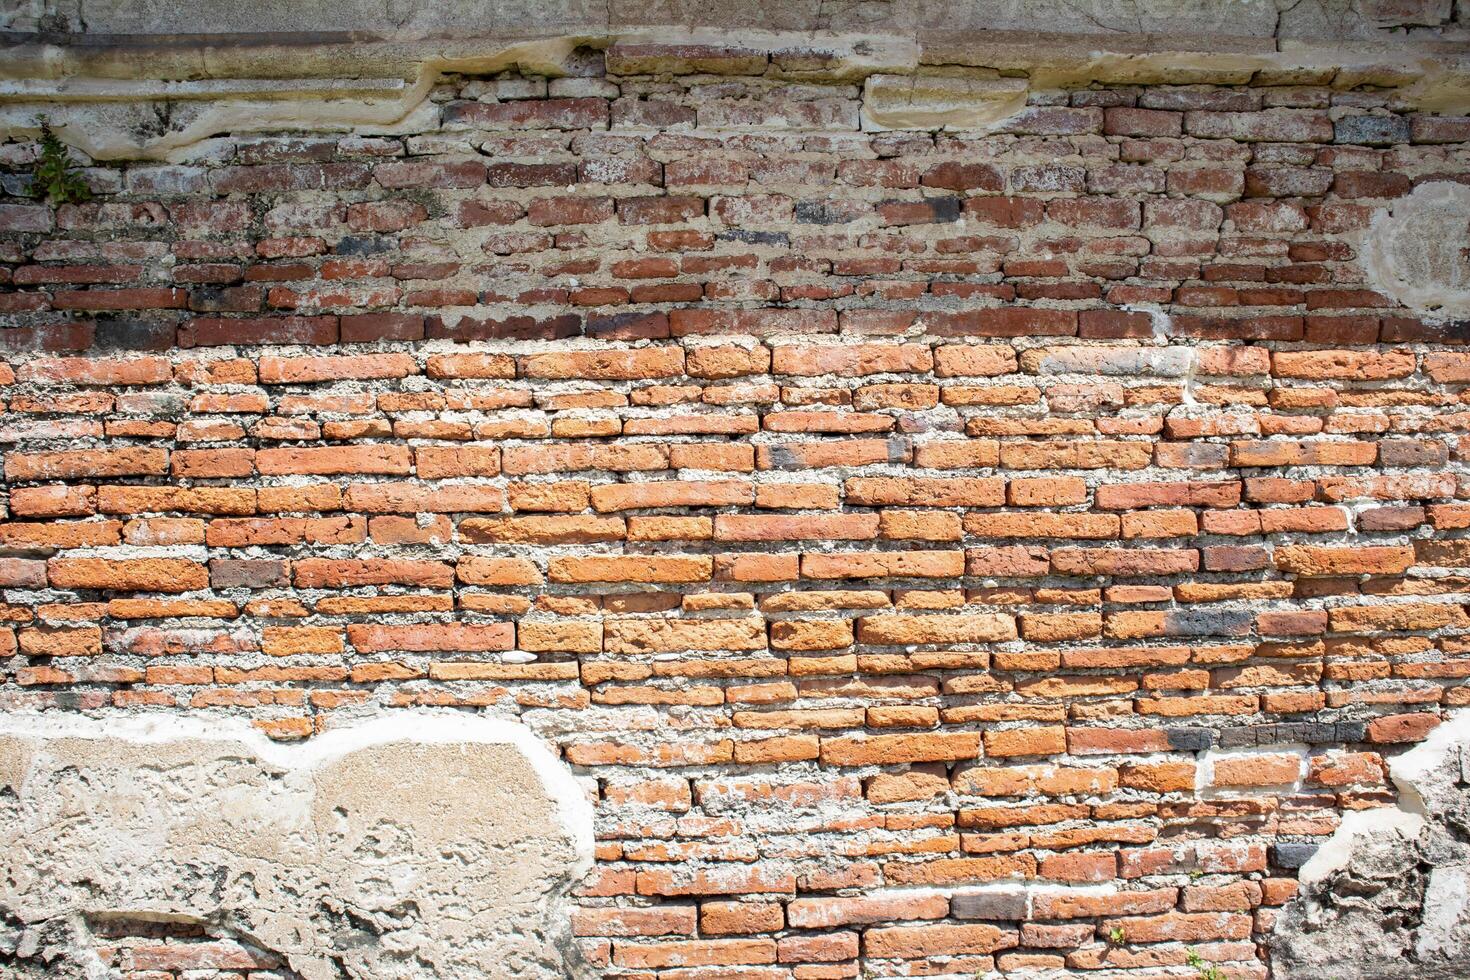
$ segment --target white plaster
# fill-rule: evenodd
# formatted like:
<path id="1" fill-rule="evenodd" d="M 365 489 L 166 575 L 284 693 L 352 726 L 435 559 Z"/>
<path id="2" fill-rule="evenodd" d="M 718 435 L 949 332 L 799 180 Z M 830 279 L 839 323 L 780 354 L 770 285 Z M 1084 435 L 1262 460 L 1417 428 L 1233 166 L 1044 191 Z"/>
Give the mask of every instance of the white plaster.
<path id="1" fill-rule="evenodd" d="M 17 714 L 0 717 L 0 783 L 14 789 L 0 828 L 0 906 L 27 924 L 68 921 L 81 938 L 93 916 L 169 917 L 215 925 L 278 953 L 308 980 L 337 977 L 332 960 L 349 963 L 350 975 L 391 978 L 496 976 L 494 963 L 516 964 L 517 975 L 548 978 L 577 974 L 555 943 L 569 928 L 561 900 L 593 863 L 593 811 L 585 788 L 530 730 L 513 722 L 468 713 L 395 711 L 294 744 L 275 743 L 240 719 L 220 720 L 178 715 L 97 717 Z M 71 953 L 74 967 L 89 972 L 87 943 Z M 368 924 L 342 935 L 345 912 Z"/>
<path id="2" fill-rule="evenodd" d="M 1431 181 L 1415 187 L 1414 192 L 1375 214 L 1361 250 L 1361 261 L 1371 286 L 1433 321 L 1470 317 L 1470 241 L 1470 187 L 1453 181 Z"/>
<path id="3" fill-rule="evenodd" d="M 1299 871 L 1299 881 L 1304 888 L 1321 880 L 1346 866 L 1358 840 L 1395 834 L 1406 842 L 1416 837 L 1424 822 L 1422 817 L 1396 808 L 1387 807 L 1370 810 L 1352 811 L 1345 814 L 1337 831 L 1325 841 Z"/>
<path id="4" fill-rule="evenodd" d="M 1415 951 L 1421 957 L 1445 956 L 1454 957 L 1464 952 L 1456 943 L 1454 931 L 1464 910 L 1470 906 L 1470 874 L 1465 867 L 1441 867 L 1431 872 L 1426 886 L 1423 905 L 1423 915 L 1416 938 Z"/>
<path id="5" fill-rule="evenodd" d="M 1443 765 L 1446 756 L 1453 748 L 1470 743 L 1470 711 L 1460 711 L 1438 726 L 1421 742 L 1410 751 L 1391 759 L 1389 766 L 1389 774 L 1399 793 L 1398 808 L 1422 816 L 1429 816 L 1430 812 L 1419 789 L 1430 782 L 1435 771 Z"/>

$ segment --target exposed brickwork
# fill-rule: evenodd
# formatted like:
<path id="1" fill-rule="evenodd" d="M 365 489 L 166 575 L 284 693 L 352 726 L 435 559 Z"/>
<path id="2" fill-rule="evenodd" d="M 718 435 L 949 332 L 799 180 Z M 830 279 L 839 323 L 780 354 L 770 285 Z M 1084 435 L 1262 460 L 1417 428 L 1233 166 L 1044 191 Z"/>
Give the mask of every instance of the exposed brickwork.
<path id="1" fill-rule="evenodd" d="M 20 197 L 0 202 L 5 365 L 2 709 L 247 713 L 278 738 L 297 738 L 365 706 L 458 706 L 522 719 L 554 744 L 597 796 L 600 863 L 581 888 L 574 929 L 596 974 L 778 980 L 1056 969 L 1156 977 L 1194 951 L 1235 978 L 1267 975 L 1257 943 L 1294 889 L 1294 871 L 1346 811 L 1390 802 L 1383 762 L 1465 702 L 1470 500 L 1460 442 L 1470 364 L 1459 325 L 1428 325 L 1369 288 L 1354 256 L 1373 213 L 1426 180 L 1465 180 L 1470 121 L 1393 111 L 1391 96 L 1308 87 L 1091 89 L 1042 98 L 991 136 L 859 132 L 859 87 L 784 82 L 764 54 L 687 50 L 682 69 L 747 77 L 639 77 L 670 62 L 626 46 L 608 54 L 609 77 L 468 79 L 440 90 L 442 130 L 419 135 L 219 139 L 190 163 L 88 169 L 97 199 L 54 209 Z M 6 189 L 21 187 L 31 148 L 6 145 Z M 193 952 L 142 967 L 137 976 L 170 976 Z"/>
<path id="2" fill-rule="evenodd" d="M 231 939 L 217 940 L 199 926 L 126 920 L 109 921 L 92 924 L 93 950 L 101 963 L 125 976 L 139 980 L 184 980 L 201 975 L 231 980 L 299 980 L 299 974 L 285 967 L 278 955 Z"/>

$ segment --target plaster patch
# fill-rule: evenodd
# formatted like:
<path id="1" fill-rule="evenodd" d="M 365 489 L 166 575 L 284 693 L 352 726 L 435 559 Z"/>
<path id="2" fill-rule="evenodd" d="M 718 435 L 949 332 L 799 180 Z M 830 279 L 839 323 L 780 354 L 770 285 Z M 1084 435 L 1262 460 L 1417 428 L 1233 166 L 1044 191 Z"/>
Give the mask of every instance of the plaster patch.
<path id="1" fill-rule="evenodd" d="M 239 721 L 204 723 L 195 719 L 101 719 L 16 715 L 0 719 L 0 960 L 40 957 L 47 976 L 109 976 L 86 940 L 90 924 L 117 918 L 193 922 L 275 954 L 305 978 L 577 977 L 562 900 L 592 862 L 591 806 L 568 770 L 522 725 L 470 715 L 396 712 L 295 745 L 278 745 Z"/>
<path id="2" fill-rule="evenodd" d="M 864 130 L 910 129 L 986 130 L 1012 117 L 1026 106 L 1028 86 L 1024 79 L 989 77 L 966 77 L 876 74 L 867 77 L 864 88 L 862 112 Z"/>
<path id="3" fill-rule="evenodd" d="M 1470 317 L 1470 187 L 1456 182 L 1436 181 L 1419 185 L 1411 194 L 1395 202 L 1391 209 L 1376 213 L 1362 249 L 1362 262 L 1371 286 L 1434 321 Z"/>

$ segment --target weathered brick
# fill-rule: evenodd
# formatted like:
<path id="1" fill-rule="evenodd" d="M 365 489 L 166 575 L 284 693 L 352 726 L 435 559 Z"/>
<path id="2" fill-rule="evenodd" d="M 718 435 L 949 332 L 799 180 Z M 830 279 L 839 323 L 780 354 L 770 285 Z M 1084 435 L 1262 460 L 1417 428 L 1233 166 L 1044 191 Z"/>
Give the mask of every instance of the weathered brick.
<path id="1" fill-rule="evenodd" d="M 1388 65 L 1330 75 L 1281 65 L 1214 85 L 1196 68 L 1190 85 L 1077 80 L 989 126 L 943 125 L 929 91 L 984 114 L 1021 84 L 945 71 L 879 78 L 826 42 L 770 36 L 751 47 L 642 38 L 560 52 L 556 76 L 447 74 L 390 137 L 317 133 L 220 139 L 179 166 L 77 158 L 94 198 L 55 206 L 22 197 L 33 144 L 12 141 L 2 155 L 14 203 L 0 204 L 0 446 L 8 485 L 0 534 L 6 709 L 246 716 L 272 738 L 309 740 L 372 705 L 520 712 L 555 738 L 596 810 L 595 866 L 574 889 L 572 927 L 591 972 L 811 980 L 855 974 L 1187 971 L 1186 945 L 1227 972 L 1253 971 L 1298 870 L 1346 813 L 1388 800 L 1387 758 L 1427 738 L 1467 696 L 1464 393 L 1470 371 L 1454 309 L 1415 309 L 1388 266 L 1422 277 L 1412 229 L 1383 248 L 1383 223 L 1464 177 L 1468 119 L 1419 111 L 1389 48 L 1449 26 L 1448 6 L 1414 1 L 1358 10 Z M 109 934 L 103 954 L 126 973 L 272 973 L 281 964 L 226 940 Z"/>
<path id="2" fill-rule="evenodd" d="M 204 564 L 186 559 L 164 558 L 115 559 L 95 558 L 54 558 L 47 562 L 47 574 L 52 587 L 67 589 L 179 593 L 208 587 L 208 574 Z"/>

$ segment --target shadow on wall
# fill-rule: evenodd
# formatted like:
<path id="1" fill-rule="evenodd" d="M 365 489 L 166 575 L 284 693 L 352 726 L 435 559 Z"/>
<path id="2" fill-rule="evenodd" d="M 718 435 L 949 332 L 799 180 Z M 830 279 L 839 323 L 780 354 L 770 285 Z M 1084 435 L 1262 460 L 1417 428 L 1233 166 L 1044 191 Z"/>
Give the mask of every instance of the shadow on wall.
<path id="1" fill-rule="evenodd" d="M 465 715 L 394 713 L 293 746 L 278 746 L 242 724 L 204 725 L 191 719 L 96 719 L 13 716 L 0 721 L 0 969 L 37 977 L 97 976 L 120 964 L 136 969 L 267 968 L 303 978 L 577 977 L 563 900 L 592 861 L 592 809 L 569 772 L 529 731 L 514 723 Z"/>

